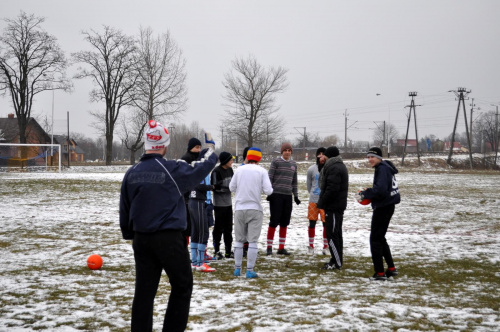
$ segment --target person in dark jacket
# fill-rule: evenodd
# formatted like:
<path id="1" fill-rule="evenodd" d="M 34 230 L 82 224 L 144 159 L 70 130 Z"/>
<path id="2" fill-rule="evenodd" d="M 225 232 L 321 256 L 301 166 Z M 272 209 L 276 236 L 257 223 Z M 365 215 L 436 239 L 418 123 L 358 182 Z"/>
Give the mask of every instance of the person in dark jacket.
<path id="1" fill-rule="evenodd" d="M 187 151 L 180 159 L 185 161 L 189 164 L 195 161 L 197 161 L 201 151 L 201 141 L 195 137 L 191 137 L 188 142 Z M 189 241 L 191 234 L 191 225 L 189 209 L 189 198 L 190 192 L 186 192 L 184 195 L 185 204 L 187 220 L 187 227 L 183 234 L 186 239 L 186 246 L 189 245 Z"/>
<path id="2" fill-rule="evenodd" d="M 207 178 L 202 180 L 190 193 L 188 206 L 191 225 L 191 251 L 192 267 L 198 271 L 203 272 L 213 272 L 216 270 L 205 263 L 206 250 L 209 236 L 209 230 L 207 208 L 207 194 L 214 189 L 214 186 L 210 184 L 210 178 L 208 175 Z M 200 153 L 203 155 L 205 150 Z"/>
<path id="3" fill-rule="evenodd" d="M 215 217 L 215 223 L 212 235 L 213 235 L 213 245 L 218 259 L 227 258 L 231 258 L 233 238 L 232 236 L 233 226 L 233 215 L 231 193 L 229 185 L 234 174 L 232 167 L 233 163 L 233 156 L 228 152 L 222 151 L 219 156 L 220 164 L 213 171 L 211 175 L 211 184 L 214 185 L 213 198 Z M 220 253 L 220 243 L 223 235 L 224 238 L 225 254 Z"/>
<path id="4" fill-rule="evenodd" d="M 320 191 L 320 196 L 317 205 L 318 209 L 325 209 L 325 219 L 326 235 L 331 256 L 331 260 L 323 265 L 322 269 L 341 269 L 343 262 L 343 243 L 342 228 L 344 212 L 347 206 L 347 202 L 349 178 L 347 168 L 339 155 L 339 149 L 335 146 L 331 146 L 326 149 L 323 157 L 326 161 L 320 173 L 319 181 Z"/>
<path id="5" fill-rule="evenodd" d="M 171 291 L 164 320 L 163 331 L 184 331 L 187 325 L 193 284 L 193 279 L 189 256 L 182 233 L 187 227 L 185 206 L 183 193 L 191 190 L 205 177 L 210 173 L 217 161 L 213 146 L 213 142 L 208 134 L 206 140 L 211 146 L 200 161 L 189 164 L 184 162 L 163 159 L 170 141 L 168 129 L 151 119 L 146 126 L 144 137 L 145 153 L 137 164 L 131 167 L 126 173 L 122 182 L 119 206 L 120 226 L 123 238 L 132 242 L 136 267 L 136 275 L 135 292 L 132 307 L 131 331 L 152 331 L 154 301 L 163 269 L 167 273 L 171 287 Z"/>
<path id="6" fill-rule="evenodd" d="M 383 160 L 381 148 L 376 147 L 372 147 L 367 154 L 368 161 L 375 170 L 373 184 L 373 188 L 367 188 L 359 193 L 359 200 L 370 199 L 373 212 L 371 223 L 370 246 L 375 273 L 372 278 L 376 280 L 385 280 L 389 277 L 396 276 L 398 272 L 395 266 L 390 248 L 385 237 L 387 231 L 393 214 L 395 210 L 395 204 L 400 203 L 400 195 L 397 181 L 395 176 L 398 172 L 397 168 L 389 160 Z M 384 258 L 388 268 L 384 273 Z"/>

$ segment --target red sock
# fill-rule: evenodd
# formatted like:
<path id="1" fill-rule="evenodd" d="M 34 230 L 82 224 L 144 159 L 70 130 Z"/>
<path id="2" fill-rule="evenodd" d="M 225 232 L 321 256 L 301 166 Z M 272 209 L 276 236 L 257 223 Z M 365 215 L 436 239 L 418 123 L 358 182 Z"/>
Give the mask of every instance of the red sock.
<path id="1" fill-rule="evenodd" d="M 187 245 L 189 246 L 190 242 L 190 236 L 186 236 Z"/>
<path id="2" fill-rule="evenodd" d="M 308 228 L 309 245 L 312 248 L 314 248 L 314 242 L 315 232 L 315 228 Z"/>
<path id="3" fill-rule="evenodd" d="M 273 243 L 274 236 L 276 228 L 274 227 L 269 226 L 268 228 L 267 239 L 267 248 L 272 247 Z"/>
<path id="4" fill-rule="evenodd" d="M 380 276 L 382 276 L 386 273 L 382 272 L 379 272 L 377 274 Z"/>
<path id="5" fill-rule="evenodd" d="M 285 245 L 287 229 L 287 227 L 281 227 L 280 225 L 279 236 L 279 249 L 284 249 Z"/>
<path id="6" fill-rule="evenodd" d="M 397 268 L 393 267 L 389 267 L 388 269 L 389 271 L 393 271 Z"/>

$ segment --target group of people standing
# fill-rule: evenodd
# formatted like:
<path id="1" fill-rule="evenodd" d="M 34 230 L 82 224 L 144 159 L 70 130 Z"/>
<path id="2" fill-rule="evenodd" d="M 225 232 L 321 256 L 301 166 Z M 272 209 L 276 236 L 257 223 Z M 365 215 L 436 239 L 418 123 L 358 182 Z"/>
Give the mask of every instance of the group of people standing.
<path id="1" fill-rule="evenodd" d="M 285 248 L 287 232 L 294 202 L 300 204 L 297 182 L 297 164 L 291 157 L 293 150 L 290 143 L 282 143 L 280 157 L 272 161 L 268 172 L 259 165 L 262 157 L 261 149 L 254 147 L 246 148 L 243 164 L 233 172 L 233 156 L 225 151 L 216 156 L 214 142 L 209 134 L 205 134 L 205 150 L 198 138 L 190 138 L 186 155 L 179 160 L 164 160 L 170 140 L 168 129 L 152 119 L 146 126 L 144 137 L 145 153 L 136 165 L 129 169 L 123 179 L 120 198 L 120 225 L 123 238 L 132 241 L 136 268 L 136 281 L 132 312 L 132 331 L 151 331 L 154 301 L 162 270 L 168 275 L 171 291 L 164 321 L 164 330 L 183 331 L 187 325 L 193 282 L 192 271 L 211 272 L 216 271 L 207 262 L 213 259 L 234 258 L 234 276 L 241 277 L 243 258 L 247 256 L 246 279 L 259 277 L 254 270 L 258 254 L 258 242 L 262 229 L 263 219 L 262 194 L 266 195 L 270 209 L 266 254 L 272 256 L 275 233 L 279 225 L 278 255 L 291 255 Z M 307 189 L 309 193 L 308 218 L 309 255 L 314 253 L 315 226 L 319 218 L 324 222 L 323 235 L 323 254 L 330 253 L 331 260 L 323 265 L 323 269 L 341 269 L 343 265 L 343 246 L 342 229 L 343 217 L 347 204 L 349 178 L 347 170 L 336 146 L 316 150 L 316 163 L 307 170 Z M 395 175 L 398 171 L 391 162 L 383 160 L 381 149 L 371 148 L 367 155 L 369 163 L 375 168 L 373 188 L 366 188 L 358 194 L 361 199 L 371 199 L 373 210 L 370 241 L 376 281 L 398 275 L 385 236 L 396 204 L 400 201 Z M 212 203 L 215 220 L 212 236 L 215 254 L 213 258 L 206 253 L 209 236 L 209 222 Z M 234 193 L 234 255 L 232 251 L 233 239 L 233 214 L 232 193 Z M 219 249 L 223 238 L 225 253 Z M 384 258 L 389 269 L 384 271 Z M 191 259 L 187 250 L 189 244 Z"/>

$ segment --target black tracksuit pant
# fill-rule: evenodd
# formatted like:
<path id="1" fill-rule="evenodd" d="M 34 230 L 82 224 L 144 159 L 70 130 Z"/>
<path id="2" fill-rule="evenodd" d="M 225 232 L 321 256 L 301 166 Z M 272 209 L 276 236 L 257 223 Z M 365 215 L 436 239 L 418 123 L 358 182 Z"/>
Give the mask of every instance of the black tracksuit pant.
<path id="1" fill-rule="evenodd" d="M 330 252 L 332 257 L 330 262 L 335 264 L 336 267 L 342 267 L 343 263 L 343 238 L 342 231 L 343 217 L 344 211 L 339 211 L 325 210 L 325 219 L 326 235 Z"/>
<path id="2" fill-rule="evenodd" d="M 181 231 L 165 230 L 152 233 L 135 233 L 133 244 L 134 256 L 136 264 L 136 277 L 135 292 L 132 307 L 132 324 L 131 331 L 152 331 L 154 299 L 157 292 L 162 270 L 166 272 L 171 286 L 171 290 L 164 320 L 163 331 L 184 331 L 188 320 L 193 283 L 190 258 L 185 246 L 185 239 Z"/>
<path id="3" fill-rule="evenodd" d="M 387 206 L 374 208 L 373 212 L 371 224 L 370 245 L 373 263 L 375 272 L 378 273 L 384 272 L 384 258 L 389 268 L 394 267 L 394 264 L 390 248 L 386 240 L 385 236 L 389 226 L 390 221 L 395 210 L 395 205 L 393 204 Z"/>
<path id="4" fill-rule="evenodd" d="M 213 243 L 215 252 L 220 252 L 220 243 L 223 235 L 224 236 L 225 252 L 227 254 L 231 254 L 231 251 L 233 239 L 232 235 L 233 227 L 233 215 L 232 206 L 214 206 L 215 222 L 213 233 Z"/>

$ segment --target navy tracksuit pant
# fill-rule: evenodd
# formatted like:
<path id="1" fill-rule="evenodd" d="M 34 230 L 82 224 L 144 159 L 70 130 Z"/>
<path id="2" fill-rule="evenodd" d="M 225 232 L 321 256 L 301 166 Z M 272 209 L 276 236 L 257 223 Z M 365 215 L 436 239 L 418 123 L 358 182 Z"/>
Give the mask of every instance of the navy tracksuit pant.
<path id="1" fill-rule="evenodd" d="M 372 217 L 370 239 L 370 246 L 375 273 L 380 273 L 384 272 L 384 258 L 388 267 L 388 268 L 395 267 L 390 249 L 385 237 L 393 214 L 395 210 L 395 205 L 393 204 L 387 206 L 374 208 Z"/>

